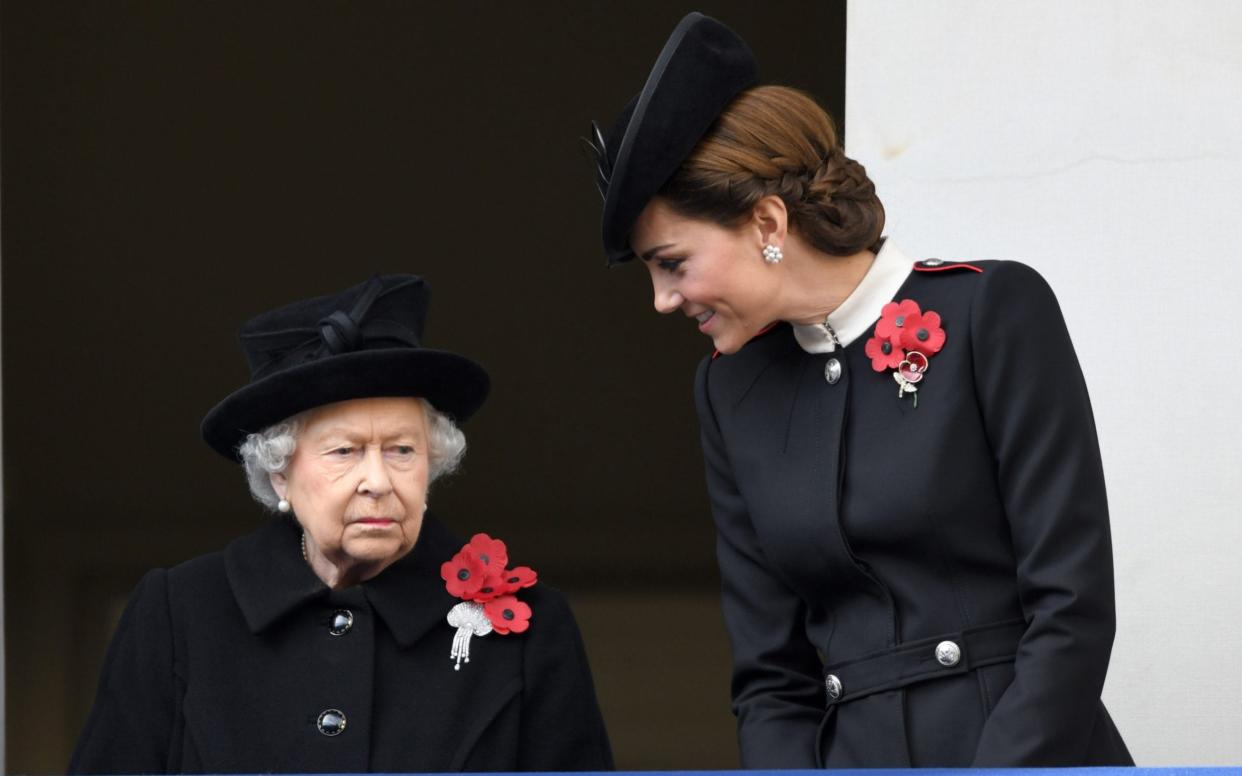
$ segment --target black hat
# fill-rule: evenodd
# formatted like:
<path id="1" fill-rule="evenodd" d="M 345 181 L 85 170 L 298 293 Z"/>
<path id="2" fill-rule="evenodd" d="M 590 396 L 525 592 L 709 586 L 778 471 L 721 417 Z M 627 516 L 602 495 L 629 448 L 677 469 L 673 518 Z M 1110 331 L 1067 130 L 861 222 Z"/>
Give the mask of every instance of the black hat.
<path id="1" fill-rule="evenodd" d="M 359 398 L 395 396 L 423 397 L 437 409 L 460 422 L 466 420 L 482 405 L 491 384 L 483 368 L 471 360 L 449 352 L 422 348 L 421 339 L 431 290 L 420 277 L 412 275 L 382 275 L 340 293 L 295 302 L 252 318 L 242 327 L 239 337 L 251 369 L 251 382 L 224 399 L 207 414 L 201 426 L 202 436 L 214 450 L 236 461 L 238 446 L 249 435 L 302 411 L 335 402 Z"/>
<path id="2" fill-rule="evenodd" d="M 663 48 L 641 92 L 624 109 L 606 139 L 593 122 L 590 143 L 597 160 L 597 183 L 604 198 L 602 237 L 609 266 L 632 259 L 629 236 L 635 222 L 646 205 L 672 177 L 728 104 L 742 91 L 758 83 L 757 65 L 748 46 L 735 32 L 716 20 L 693 11 L 681 20 Z"/>

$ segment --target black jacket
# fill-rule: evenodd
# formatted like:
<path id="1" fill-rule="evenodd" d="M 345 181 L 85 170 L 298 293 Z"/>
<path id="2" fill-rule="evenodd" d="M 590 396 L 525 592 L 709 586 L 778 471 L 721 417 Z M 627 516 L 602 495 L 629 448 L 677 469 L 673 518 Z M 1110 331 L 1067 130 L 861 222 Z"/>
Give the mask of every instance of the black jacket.
<path id="1" fill-rule="evenodd" d="M 876 373 L 863 349 L 870 332 L 832 353 L 809 355 L 784 324 L 748 344 L 738 354 L 705 360 L 698 373 L 696 391 L 722 575 L 724 612 L 734 652 L 733 696 L 744 766 L 754 768 L 1097 765 L 1133 763 L 1100 699 L 1115 629 L 1111 544 L 1103 475 L 1087 390 L 1057 303 L 1045 281 L 1029 267 L 1009 262 L 980 262 L 981 273 L 967 268 L 911 272 L 896 296 L 940 313 L 947 338 L 919 385 L 917 408 L 910 395 L 901 399 L 890 369 Z M 840 361 L 840 379 L 831 385 L 824 375 L 829 358 Z M 936 654 L 941 642 L 952 642 L 943 664 Z"/>
<path id="2" fill-rule="evenodd" d="M 216 553 L 146 575 L 132 597 L 110 648 L 93 708 L 69 767 L 75 773 L 284 772 L 603 770 L 613 765 L 579 632 L 563 596 L 540 583 L 518 594 L 533 610 L 527 633 L 473 638 L 470 662 L 457 671 L 449 655 L 455 631 L 445 617 L 457 600 L 446 592 L 439 567 L 463 546 L 440 522 L 427 517 L 413 551 L 376 577 L 354 588 L 329 591 L 300 558 L 299 528 L 283 516 Z M 344 713 L 345 730 L 331 737 L 319 732 L 319 715 L 330 708 Z M 328 633 L 335 611 L 350 611 L 353 626 L 339 637 Z"/>

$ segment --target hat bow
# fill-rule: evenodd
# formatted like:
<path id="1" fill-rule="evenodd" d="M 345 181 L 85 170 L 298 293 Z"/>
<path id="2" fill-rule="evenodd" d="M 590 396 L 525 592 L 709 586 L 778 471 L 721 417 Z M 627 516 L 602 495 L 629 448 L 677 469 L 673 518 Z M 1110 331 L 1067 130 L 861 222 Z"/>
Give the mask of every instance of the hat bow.
<path id="1" fill-rule="evenodd" d="M 362 293 L 349 310 L 337 310 L 320 319 L 314 326 L 285 328 L 279 331 L 244 334 L 248 346 L 263 354 L 263 360 L 253 368 L 252 378 L 256 380 L 287 368 L 329 356 L 378 347 L 389 346 L 420 347 L 419 339 L 415 333 L 395 321 L 374 319 L 367 320 L 368 313 L 385 288 L 379 277 L 372 277 Z"/>

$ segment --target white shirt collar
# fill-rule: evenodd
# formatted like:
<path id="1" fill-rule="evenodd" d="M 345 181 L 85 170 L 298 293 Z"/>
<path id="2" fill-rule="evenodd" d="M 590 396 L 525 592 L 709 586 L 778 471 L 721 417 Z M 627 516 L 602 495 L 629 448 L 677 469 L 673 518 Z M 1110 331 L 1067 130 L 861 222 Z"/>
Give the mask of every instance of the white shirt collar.
<path id="1" fill-rule="evenodd" d="M 906 257 L 890 238 L 885 240 L 873 263 L 857 287 L 827 318 L 827 324 L 793 324 L 793 333 L 799 345 L 808 353 L 824 353 L 834 351 L 836 346 L 832 333 L 843 348 L 867 332 L 880 315 L 881 307 L 892 300 L 913 269 L 913 261 Z"/>

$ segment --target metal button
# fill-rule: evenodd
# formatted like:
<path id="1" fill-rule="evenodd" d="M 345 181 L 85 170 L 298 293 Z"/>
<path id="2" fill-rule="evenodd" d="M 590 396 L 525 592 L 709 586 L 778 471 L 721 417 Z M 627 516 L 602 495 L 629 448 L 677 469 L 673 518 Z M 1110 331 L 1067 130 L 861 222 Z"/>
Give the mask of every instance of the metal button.
<path id="1" fill-rule="evenodd" d="M 942 259 L 934 258 L 930 258 L 923 262 L 924 266 L 929 267 L 936 267 L 945 263 Z"/>
<path id="2" fill-rule="evenodd" d="M 834 701 L 840 698 L 843 692 L 843 688 L 842 684 L 837 676 L 833 674 L 829 674 L 825 680 L 825 686 L 829 699 Z"/>
<path id="3" fill-rule="evenodd" d="M 319 730 L 323 735 L 332 737 L 340 734 L 346 727 L 346 718 L 343 712 L 337 709 L 327 709 L 320 714 L 318 718 L 317 725 Z"/>
<path id="4" fill-rule="evenodd" d="M 824 371 L 826 380 L 830 384 L 836 384 L 840 379 L 842 372 L 842 367 L 840 361 L 836 358 L 831 358 L 826 362 Z"/>
<path id="5" fill-rule="evenodd" d="M 334 636 L 340 636 L 349 632 L 352 628 L 354 621 L 354 617 L 351 611 L 343 609 L 333 613 L 329 630 L 329 633 Z"/>
<path id="6" fill-rule="evenodd" d="M 961 649 L 955 642 L 946 640 L 939 643 L 935 650 L 935 657 L 940 664 L 946 667 L 951 667 L 957 665 L 961 659 Z"/>

